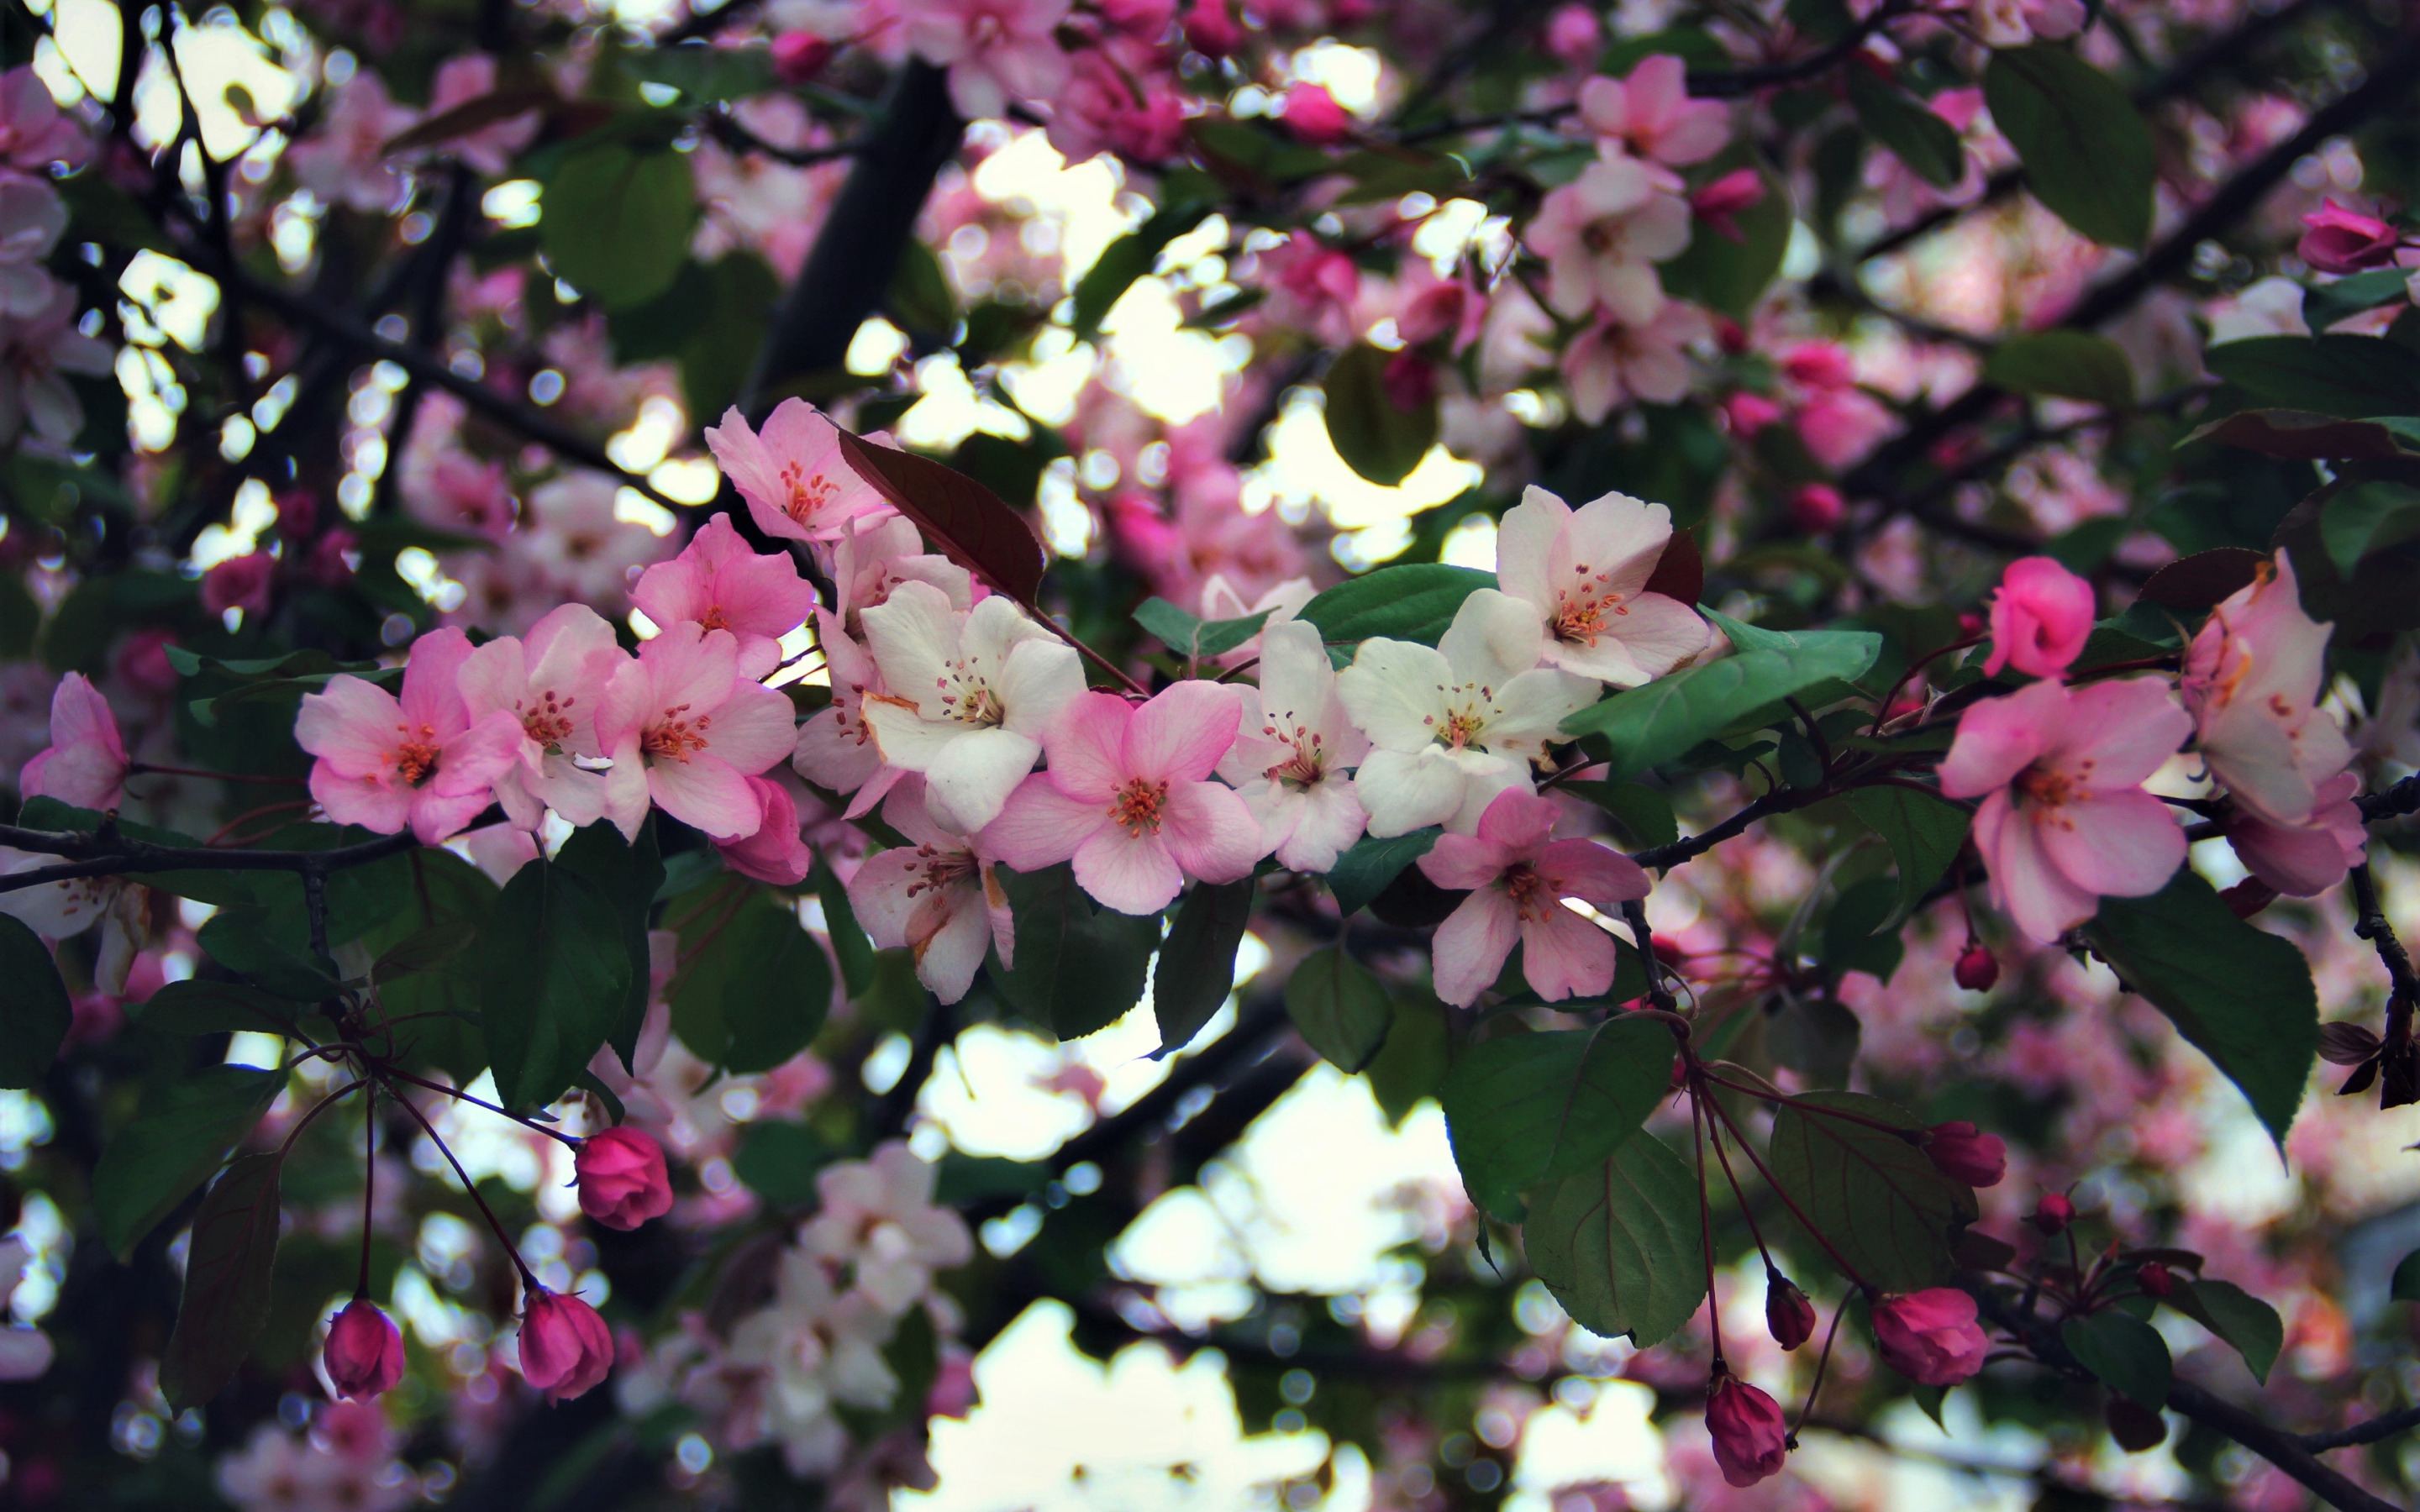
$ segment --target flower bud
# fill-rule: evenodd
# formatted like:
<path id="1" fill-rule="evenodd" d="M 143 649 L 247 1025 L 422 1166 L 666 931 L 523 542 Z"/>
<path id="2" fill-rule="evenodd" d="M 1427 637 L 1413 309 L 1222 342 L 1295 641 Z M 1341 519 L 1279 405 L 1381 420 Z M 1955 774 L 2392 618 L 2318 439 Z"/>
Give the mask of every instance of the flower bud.
<path id="1" fill-rule="evenodd" d="M 399 1332 L 394 1321 L 367 1299 L 356 1297 L 333 1319 L 323 1348 L 323 1365 L 339 1398 L 364 1400 L 373 1398 L 395 1387 L 405 1369 L 405 1354 Z"/>
<path id="2" fill-rule="evenodd" d="M 1195 51 L 1207 57 L 1223 58 L 1236 52 L 1242 45 L 1242 32 L 1230 8 L 1229 0 L 1193 0 L 1183 20 L 1183 31 L 1187 43 Z"/>
<path id="3" fill-rule="evenodd" d="M 1769 1394 L 1729 1374 L 1718 1365 L 1710 1385 L 1706 1420 L 1716 1461 L 1727 1482 L 1735 1489 L 1750 1487 L 1780 1472 L 1787 1451 L 1787 1428 L 1781 1407 Z"/>
<path id="4" fill-rule="evenodd" d="M 1733 217 L 1761 201 L 1765 193 L 1764 181 L 1754 169 L 1742 167 L 1714 179 L 1690 196 L 1690 208 L 1695 217 L 1706 223 L 1715 233 L 1736 243 L 1745 243 L 1745 236 Z"/>
<path id="5" fill-rule="evenodd" d="M 2040 1198 L 2034 1212 L 2027 1221 L 2045 1237 L 2053 1237 L 2066 1230 L 2073 1222 L 2075 1215 L 2074 1204 L 2066 1195 L 2058 1193 L 2046 1193 Z"/>
<path id="6" fill-rule="evenodd" d="M 1970 1186 L 1981 1188 L 1995 1185 L 2007 1172 L 2006 1144 L 1998 1136 L 1981 1133 L 1974 1123 L 1959 1120 L 1933 1125 L 1927 1133 L 1924 1148 L 1935 1167 L 1949 1177 Z"/>
<path id="7" fill-rule="evenodd" d="M 2092 585 L 2050 557 L 2028 557 L 2010 563 L 1990 605 L 1991 653 L 1985 664 L 1986 674 L 1995 674 L 2010 664 L 2019 671 L 2036 677 L 2057 677 L 2076 658 L 2091 631 L 2096 606 Z"/>
<path id="8" fill-rule="evenodd" d="M 277 558 L 262 550 L 220 562 L 203 576 L 200 594 L 206 609 L 213 614 L 224 614 L 228 609 L 240 609 L 249 613 L 259 613 L 268 608 Z"/>
<path id="9" fill-rule="evenodd" d="M 2388 223 L 2341 207 L 2331 197 L 2320 210 L 2304 216 L 2306 230 L 2297 245 L 2297 255 L 2316 271 L 2343 275 L 2386 265 L 2394 261 L 2399 237 Z"/>
<path id="10" fill-rule="evenodd" d="M 803 85 L 818 77 L 836 52 L 835 45 L 828 39 L 810 32 L 799 31 L 777 35 L 771 45 L 771 59 L 775 75 L 783 84 L 792 85 Z"/>
<path id="11" fill-rule="evenodd" d="M 1845 513 L 1845 501 L 1838 489 L 1827 484 L 1810 483 L 1800 486 L 1791 497 L 1790 511 L 1792 520 L 1800 530 L 1811 534 L 1828 532 L 1839 524 Z"/>
<path id="12" fill-rule="evenodd" d="M 1602 23 L 1594 9 L 1588 6 L 1576 3 L 1568 3 L 1558 8 L 1549 17 L 1544 31 L 1543 45 L 1548 55 L 1568 66 L 1578 66 L 1594 62 L 1601 51 Z"/>
<path id="13" fill-rule="evenodd" d="M 1297 84 L 1287 93 L 1281 114 L 1284 125 L 1299 141 L 1311 146 L 1330 146 L 1344 141 L 1353 131 L 1353 118 L 1325 86 L 1314 84 Z"/>
<path id="14" fill-rule="evenodd" d="M 641 1131 L 620 1126 L 584 1139 L 576 1158 L 579 1205 L 589 1217 L 607 1227 L 630 1230 L 668 1211 L 674 1202 L 664 1155 L 657 1141 Z"/>
<path id="15" fill-rule="evenodd" d="M 1920 1385 L 1949 1386 L 1964 1381 L 1978 1371 L 1989 1350 L 1989 1341 L 1977 1321 L 1978 1306 L 1970 1294 L 1954 1288 L 1937 1288 L 1905 1295 L 1887 1297 L 1873 1306 L 1873 1328 L 1885 1364 Z"/>
<path id="16" fill-rule="evenodd" d="M 577 1298 L 532 1288 L 525 1306 L 519 1335 L 520 1367 L 526 1381 L 557 1402 L 582 1396 L 606 1379 L 615 1354 L 611 1330 L 593 1307 Z"/>
<path id="17" fill-rule="evenodd" d="M 2174 1274 L 2164 1263 L 2154 1260 L 2142 1262 L 2136 1273 L 2136 1281 L 2143 1292 L 2154 1298 L 2165 1299 L 2173 1295 L 2176 1286 Z"/>
<path id="18" fill-rule="evenodd" d="M 1778 1272 L 1768 1268 L 1768 1288 L 1765 1315 L 1770 1334 L 1784 1350 L 1795 1350 L 1812 1335 L 1817 1319 L 1815 1309 L 1805 1292 Z"/>
<path id="19" fill-rule="evenodd" d="M 1989 992 L 1997 982 L 2000 967 L 1995 956 L 1978 941 L 1970 940 L 1958 958 L 1953 969 L 1954 980 L 1959 987 L 1973 992 Z"/>

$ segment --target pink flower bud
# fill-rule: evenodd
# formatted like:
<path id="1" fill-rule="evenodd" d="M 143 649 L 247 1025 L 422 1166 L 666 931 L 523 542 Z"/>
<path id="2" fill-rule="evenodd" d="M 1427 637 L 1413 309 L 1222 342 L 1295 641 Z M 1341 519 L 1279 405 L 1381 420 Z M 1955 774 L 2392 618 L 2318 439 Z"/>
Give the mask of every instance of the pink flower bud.
<path id="1" fill-rule="evenodd" d="M 963 1349 L 944 1346 L 933 1382 L 927 1393 L 925 1410 L 927 1416 L 965 1419 L 980 1398 L 972 1369 L 972 1355 Z"/>
<path id="2" fill-rule="evenodd" d="M 578 1397 L 605 1380 L 613 1362 L 615 1346 L 611 1329 L 594 1308 L 578 1299 L 533 1288 L 525 1305 L 519 1334 L 520 1366 L 526 1381 L 556 1401 Z"/>
<path id="3" fill-rule="evenodd" d="M 1692 212 L 1721 236 L 1736 243 L 1744 243 L 1746 239 L 1733 219 L 1738 213 L 1761 202 L 1766 190 L 1762 180 L 1755 170 L 1744 167 L 1721 176 L 1697 191 L 1689 199 Z"/>
<path id="4" fill-rule="evenodd" d="M 1958 958 L 1953 969 L 1954 979 L 1958 986 L 1968 991 L 1986 992 L 1994 987 L 1999 976 L 1999 964 L 1990 949 L 1978 941 L 1970 940 Z"/>
<path id="5" fill-rule="evenodd" d="M 2006 1174 L 2007 1159 L 2005 1142 L 1996 1135 L 1980 1133 L 1974 1123 L 1961 1120 L 1935 1124 L 1928 1133 L 1924 1149 L 1934 1165 L 1946 1175 L 1975 1188 L 1994 1186 Z"/>
<path id="6" fill-rule="evenodd" d="M 821 73 L 836 52 L 836 45 L 829 39 L 810 32 L 799 31 L 777 35 L 771 45 L 771 59 L 776 76 L 783 85 L 798 85 L 811 82 Z"/>
<path id="7" fill-rule="evenodd" d="M 2045 1237 L 2053 1237 L 2066 1230 L 2074 1221 L 2076 1211 L 2071 1198 L 2061 1193 L 2046 1193 L 2039 1200 L 2036 1211 L 2027 1221 Z"/>
<path id="8" fill-rule="evenodd" d="M 1397 316 L 1397 332 L 1408 346 L 1419 346 L 1446 333 L 1458 332 L 1472 298 L 1468 285 L 1455 280 L 1435 283 L 1408 302 Z"/>
<path id="9" fill-rule="evenodd" d="M 1978 1306 L 1970 1294 L 1954 1288 L 1937 1288 L 1905 1295 L 1887 1297 L 1873 1306 L 1873 1328 L 1885 1364 L 1920 1385 L 1949 1386 L 1964 1381 L 1978 1371 L 1989 1350 L 1989 1340 L 1977 1321 Z"/>
<path id="10" fill-rule="evenodd" d="M 2399 236 L 2386 222 L 2348 209 L 2330 198 L 2322 209 L 2304 216 L 2306 230 L 2297 245 L 2297 255 L 2316 271 L 2343 275 L 2392 263 Z"/>
<path id="11" fill-rule="evenodd" d="M 144 692 L 162 697 L 175 692 L 178 677 L 165 649 L 177 643 L 172 632 L 156 628 L 134 631 L 123 640 L 112 661 L 115 673 L 121 681 Z"/>
<path id="12" fill-rule="evenodd" d="M 1602 26 L 1595 10 L 1589 6 L 1574 3 L 1559 7 L 1548 19 L 1544 37 L 1544 52 L 1559 62 L 1575 67 L 1593 62 L 1598 55 Z"/>
<path id="13" fill-rule="evenodd" d="M 1732 393 L 1723 404 L 1729 427 L 1735 436 L 1751 437 L 1780 419 L 1783 412 L 1781 407 L 1763 395 L 1744 391 Z"/>
<path id="14" fill-rule="evenodd" d="M 350 580 L 356 570 L 358 537 L 350 529 L 330 529 L 314 543 L 304 561 L 304 574 L 313 581 L 328 587 L 337 587 Z"/>
<path id="15" fill-rule="evenodd" d="M 654 1137 L 635 1129 L 620 1126 L 591 1136 L 582 1142 L 576 1160 L 579 1202 L 583 1212 L 599 1223 L 619 1229 L 632 1229 L 668 1211 L 674 1202 L 663 1152 Z"/>
<path id="16" fill-rule="evenodd" d="M 280 533 L 294 540 L 307 539 L 315 528 L 318 513 L 318 503 L 316 496 L 306 489 L 291 488 L 276 494 L 274 500 Z"/>
<path id="17" fill-rule="evenodd" d="M 1195 51 L 1211 58 L 1223 58 L 1239 50 L 1242 40 L 1242 33 L 1230 9 L 1228 0 L 1195 0 L 1184 18 L 1183 30 L 1187 43 Z"/>
<path id="18" fill-rule="evenodd" d="M 761 821 L 756 832 L 736 840 L 713 841 L 728 869 L 749 877 L 781 887 L 795 886 L 805 878 L 812 865 L 812 856 L 802 838 L 795 801 L 787 788 L 767 777 L 752 776 L 745 779 L 759 807 Z"/>
<path id="19" fill-rule="evenodd" d="M 1807 389 L 1822 391 L 1854 387 L 1855 380 L 1854 363 L 1846 349 L 1834 343 L 1818 341 L 1799 344 L 1784 356 L 1782 366 L 1785 376 L 1793 383 Z"/>
<path id="20" fill-rule="evenodd" d="M 1991 654 L 1985 665 L 1986 674 L 1995 674 L 2008 665 L 2035 677 L 2058 677 L 2081 651 L 2092 629 L 2096 600 L 2090 584 L 2050 557 L 2028 557 L 2010 563 L 1990 606 Z"/>
<path id="21" fill-rule="evenodd" d="M 2155 1260 L 2144 1262 L 2136 1272 L 2137 1284 L 2146 1294 L 2164 1299 L 2170 1297 L 2174 1292 L 2176 1285 L 2174 1275 L 2164 1263 Z"/>
<path id="22" fill-rule="evenodd" d="M 339 1398 L 367 1400 L 396 1387 L 405 1369 L 405 1354 L 398 1329 L 391 1319 L 367 1299 L 356 1297 L 333 1319 L 323 1348 L 323 1365 Z"/>
<path id="23" fill-rule="evenodd" d="M 1383 370 L 1382 382 L 1389 403 L 1398 409 L 1412 413 L 1421 409 L 1435 400 L 1436 387 L 1435 368 L 1428 359 L 1414 351 L 1406 349 L 1391 355 Z"/>
<path id="24" fill-rule="evenodd" d="M 1325 86 L 1313 84 L 1297 84 L 1287 93 L 1281 117 L 1288 130 L 1299 140 L 1311 146 L 1332 146 L 1348 138 L 1355 127 L 1351 116 Z"/>
<path id="25" fill-rule="evenodd" d="M 1735 1489 L 1752 1486 L 1780 1472 L 1787 1451 L 1787 1425 L 1780 1406 L 1769 1394 L 1734 1377 L 1719 1367 L 1711 1383 L 1705 1417 L 1716 1461 L 1727 1482 Z"/>
<path id="26" fill-rule="evenodd" d="M 1769 1332 L 1784 1350 L 1795 1350 L 1811 1336 L 1817 1322 L 1815 1308 L 1804 1291 L 1777 1272 L 1769 1268 L 1767 1303 L 1765 1310 Z"/>
<path id="27" fill-rule="evenodd" d="M 1845 513 L 1845 501 L 1838 489 L 1824 483 L 1811 483 L 1801 486 L 1792 495 L 1790 505 L 1792 519 L 1803 531 L 1811 534 L 1828 532 L 1839 524 Z"/>
<path id="28" fill-rule="evenodd" d="M 219 563 L 206 573 L 201 582 L 201 597 L 205 608 L 214 614 L 224 614 L 228 609 L 240 609 L 250 614 L 266 610 L 277 560 L 267 552 L 256 552 Z"/>

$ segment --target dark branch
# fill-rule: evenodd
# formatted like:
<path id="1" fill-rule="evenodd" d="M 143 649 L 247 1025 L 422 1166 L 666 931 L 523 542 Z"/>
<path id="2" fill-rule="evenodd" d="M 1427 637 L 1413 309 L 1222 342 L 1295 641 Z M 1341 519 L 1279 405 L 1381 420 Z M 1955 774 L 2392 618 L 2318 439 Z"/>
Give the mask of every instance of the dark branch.
<path id="1" fill-rule="evenodd" d="M 2271 1461 L 2330 1505 L 2345 1512 L 2403 1512 L 2391 1503 L 2374 1495 L 2316 1458 L 2302 1440 L 2273 1427 L 2263 1416 L 2227 1401 L 2188 1381 L 2178 1379 L 2172 1382 L 2166 1406 L 2214 1429 Z"/>
<path id="2" fill-rule="evenodd" d="M 0 893 L 57 882 L 95 876 L 193 871 L 278 871 L 318 875 L 373 862 L 411 849 L 418 841 L 409 831 L 355 845 L 321 851 L 245 850 L 168 846 L 105 832 L 54 832 L 0 825 L 0 844 L 25 851 L 72 857 L 64 863 L 0 875 Z"/>
<path id="3" fill-rule="evenodd" d="M 2420 1407 L 2413 1407 L 2335 1431 L 2302 1435 L 2298 1441 L 2304 1448 L 2314 1453 L 2379 1443 L 2420 1427 Z"/>

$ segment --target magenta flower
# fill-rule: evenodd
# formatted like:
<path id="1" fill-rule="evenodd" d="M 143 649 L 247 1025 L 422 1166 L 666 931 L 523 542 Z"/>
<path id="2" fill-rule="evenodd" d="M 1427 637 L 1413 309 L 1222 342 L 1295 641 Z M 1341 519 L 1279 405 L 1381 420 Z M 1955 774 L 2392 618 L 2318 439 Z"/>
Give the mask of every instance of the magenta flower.
<path id="1" fill-rule="evenodd" d="M 1330 146 L 1346 140 L 1354 130 L 1353 118 L 1324 85 L 1313 84 L 1297 84 L 1288 91 L 1280 114 L 1285 126 L 1298 140 L 1312 146 Z"/>
<path id="2" fill-rule="evenodd" d="M 1705 1416 L 1717 1464 L 1727 1483 L 1735 1488 L 1748 1488 L 1779 1473 L 1786 1458 L 1788 1433 L 1784 1412 L 1768 1393 L 1733 1376 L 1717 1364 L 1711 1386 Z"/>
<path id="3" fill-rule="evenodd" d="M 1737 214 L 1761 202 L 1766 192 L 1761 177 L 1752 168 L 1738 168 L 1714 179 L 1690 195 L 1691 213 L 1719 235 L 1735 243 L 1745 243 L 1745 235 L 1734 221 Z"/>
<path id="4" fill-rule="evenodd" d="M 674 1201 L 663 1149 L 654 1137 L 633 1127 L 612 1127 L 582 1141 L 574 1162 L 581 1210 L 592 1219 L 610 1227 L 629 1231 L 670 1211 Z"/>
<path id="5" fill-rule="evenodd" d="M 213 614 L 223 614 L 232 608 L 253 615 L 268 609 L 278 559 L 269 552 L 257 551 L 217 563 L 204 575 L 199 592 L 204 607 Z"/>
<path id="6" fill-rule="evenodd" d="M 745 779 L 759 806 L 760 817 L 757 828 L 740 840 L 714 841 L 727 870 L 778 887 L 794 887 L 805 879 L 813 865 L 813 855 L 803 839 L 796 801 L 784 784 L 765 776 L 750 776 Z"/>
<path id="7" fill-rule="evenodd" d="M 401 1379 L 407 1362 L 399 1331 L 391 1318 L 365 1298 L 356 1297 L 332 1319 L 321 1357 L 330 1381 L 340 1399 L 368 1400 L 392 1389 Z"/>
<path id="8" fill-rule="evenodd" d="M 1924 1148 L 1932 1165 L 1944 1174 L 1968 1186 L 1982 1188 L 1997 1184 L 2006 1175 L 2007 1156 L 2005 1142 L 1997 1135 L 1983 1133 L 1971 1121 L 1957 1120 L 1932 1125 L 1927 1132 Z"/>
<path id="9" fill-rule="evenodd" d="M 1872 1323 L 1885 1363 L 1920 1385 L 1949 1386 L 1964 1381 L 1979 1370 L 1989 1350 L 1989 1340 L 1978 1323 L 1978 1304 L 1967 1292 L 1948 1288 L 1936 1288 L 1904 1295 L 1886 1297 L 1873 1306 Z"/>
<path id="10" fill-rule="evenodd" d="M 1524 948 L 1523 971 L 1530 986 L 1546 1001 L 1599 995 L 1611 987 L 1616 966 L 1615 941 L 1604 930 L 1562 904 L 1565 898 L 1579 898 L 1599 910 L 1612 911 L 1623 902 L 1646 898 L 1652 885 L 1643 870 L 1626 856 L 1592 841 L 1550 839 L 1559 810 L 1553 800 L 1515 789 L 1497 795 L 1481 816 L 1476 837 L 1444 834 L 1418 864 L 1431 881 L 1448 889 L 1469 889 L 1469 895 L 1437 930 L 1434 941 L 1435 992 L 1444 1002 L 1467 1008 L 1496 980 L 1516 942 Z"/>
<path id="11" fill-rule="evenodd" d="M 2039 677 L 2058 677 L 2080 653 L 2090 633 L 2096 609 L 2091 585 L 2050 557 L 2029 557 L 2010 563 L 1990 604 L 1992 650 L 1984 667 L 1987 674 L 1996 674 L 2004 666 L 2012 665 L 2021 672 Z"/>
<path id="12" fill-rule="evenodd" d="M 65 673 L 53 695 L 50 718 L 51 745 L 24 764 L 18 784 L 23 797 L 48 796 L 83 809 L 111 810 L 120 806 L 130 761 L 113 712 L 106 700 L 82 673 Z"/>
<path id="13" fill-rule="evenodd" d="M 2047 944 L 2093 915 L 2099 896 L 2142 896 L 2160 890 L 2184 860 L 2188 843 L 2164 804 L 2139 786 L 2175 752 L 2191 731 L 2191 722 L 2162 680 L 2146 678 L 2096 683 L 2074 690 L 2056 681 L 2037 682 L 2008 697 L 1982 702 L 1966 710 L 1940 773 L 1943 793 L 1951 797 L 1981 797 L 1972 834 L 1989 870 L 1991 895 L 2028 936 Z"/>
<path id="14" fill-rule="evenodd" d="M 1685 64 L 1676 54 L 1656 54 L 1640 60 L 1624 80 L 1592 77 L 1581 85 L 1577 99 L 1580 121 L 1595 135 L 1616 141 L 1640 157 L 1672 168 L 1702 162 L 1721 149 L 1730 135 L 1729 109 L 1717 100 L 1690 99 L 1686 92 Z"/>
<path id="15" fill-rule="evenodd" d="M 399 698 L 357 676 L 334 675 L 321 692 L 303 696 L 296 728 L 298 744 L 316 757 L 308 790 L 333 821 L 392 835 L 409 826 L 423 844 L 436 844 L 468 825 L 490 802 L 494 785 L 511 766 L 520 748 L 521 730 L 510 715 L 498 710 L 473 717 L 458 688 L 459 672 L 473 649 L 461 630 L 449 627 L 428 632 L 412 644 Z"/>
<path id="16" fill-rule="evenodd" d="M 557 1402 L 577 1397 L 603 1381 L 614 1362 L 614 1344 L 611 1329 L 594 1308 L 582 1300 L 532 1286 L 527 1296 L 518 1338 L 519 1364 L 525 1380 Z"/>
<path id="17" fill-rule="evenodd" d="M 647 567 L 630 594 L 634 605 L 659 627 L 689 620 L 708 630 L 728 629 L 737 640 L 739 674 L 755 681 L 770 673 L 780 662 L 779 639 L 800 626 L 815 605 L 815 590 L 799 578 L 796 564 L 786 553 L 759 553 L 748 545 L 725 515 L 709 517 L 676 559 Z"/>
<path id="18" fill-rule="evenodd" d="M 2331 196 L 2321 209 L 2303 216 L 2306 229 L 2297 245 L 2297 255 L 2315 270 L 2330 274 L 2346 275 L 2393 263 L 2400 236 L 2390 224 L 2340 206 Z"/>
<path id="19" fill-rule="evenodd" d="M 838 427 L 806 402 L 791 397 L 774 409 L 760 436 L 736 407 L 727 410 L 721 425 L 706 429 L 706 440 L 719 465 L 747 503 L 752 519 L 768 536 L 823 544 L 839 539 L 855 518 L 888 509 L 877 492 L 853 471 L 840 451 Z"/>
<path id="20" fill-rule="evenodd" d="M 731 632 L 684 621 L 643 644 L 637 656 L 615 671 L 597 717 L 598 741 L 612 757 L 605 812 L 628 835 L 635 833 L 649 802 L 715 840 L 737 840 L 753 834 L 764 821 L 764 807 L 746 779 L 791 754 L 797 741 L 792 708 L 785 696 L 738 675 L 737 642 Z"/>
<path id="21" fill-rule="evenodd" d="M 1077 880 L 1094 899 L 1109 908 L 1134 915 L 1156 914 L 1176 897 L 1187 878 L 1224 884 L 1249 875 L 1264 851 L 1260 825 L 1235 792 L 1208 779 L 1236 736 L 1242 708 L 1232 687 L 1197 681 L 1177 683 L 1139 707 L 1114 695 L 1087 691 L 1063 709 L 1043 737 L 1049 769 L 1026 778 L 977 840 L 979 848 L 1018 872 L 1030 872 L 1072 859 Z"/>

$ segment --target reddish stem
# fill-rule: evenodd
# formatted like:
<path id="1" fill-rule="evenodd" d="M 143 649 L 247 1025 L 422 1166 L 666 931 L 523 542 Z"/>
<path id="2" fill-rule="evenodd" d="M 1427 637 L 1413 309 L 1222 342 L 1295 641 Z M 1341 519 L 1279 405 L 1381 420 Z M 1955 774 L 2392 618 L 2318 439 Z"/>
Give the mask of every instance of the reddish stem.
<path id="1" fill-rule="evenodd" d="M 576 1149 L 582 1141 L 525 1117 L 512 1113 L 505 1108 L 453 1088 L 391 1068 L 384 1068 L 383 1074 L 481 1108 L 550 1136 Z"/>
<path id="2" fill-rule="evenodd" d="M 1713 1257 L 1714 1242 L 1704 1155 L 1703 1108 L 1701 1095 L 1691 1098 L 1693 1143 L 1695 1147 L 1701 1225 L 1701 1256 L 1704 1263 L 1713 1367 L 1717 1376 L 1726 1368 L 1721 1337 L 1718 1295 L 1715 1288 Z"/>
<path id="3" fill-rule="evenodd" d="M 543 1290 L 534 1273 L 520 1255 L 517 1247 L 450 1148 L 445 1145 L 426 1115 L 407 1098 L 398 1094 L 396 1099 L 415 1119 L 457 1175 L 458 1180 L 501 1243 L 521 1278 L 526 1291 Z"/>
<path id="4" fill-rule="evenodd" d="M 1730 1130 L 1745 1156 L 1785 1206 L 1823 1249 L 1836 1265 L 1862 1290 L 1875 1290 L 1837 1249 L 1829 1239 L 1797 1205 L 1770 1171 L 1718 1103 L 1707 1095 L 1705 1100 L 1711 1115 Z M 1699 1072 L 1700 1079 L 1726 1086 L 1730 1085 Z"/>

